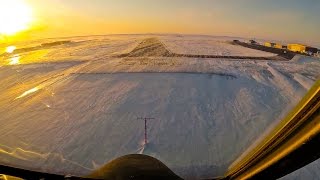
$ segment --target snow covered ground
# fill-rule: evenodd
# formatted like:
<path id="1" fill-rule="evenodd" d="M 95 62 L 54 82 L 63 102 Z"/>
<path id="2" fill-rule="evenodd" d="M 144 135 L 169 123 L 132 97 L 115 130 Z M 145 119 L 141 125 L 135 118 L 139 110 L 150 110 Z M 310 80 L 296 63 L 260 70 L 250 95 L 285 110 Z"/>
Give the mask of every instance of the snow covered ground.
<path id="1" fill-rule="evenodd" d="M 320 60 L 297 56 L 293 60 L 285 62 L 245 60 L 211 59 L 167 57 L 129 57 L 117 58 L 113 55 L 131 52 L 147 36 L 98 36 L 72 38 L 73 43 L 20 54 L 18 62 L 12 64 L 12 57 L 1 57 L 0 80 L 0 163 L 49 172 L 79 175 L 85 175 L 102 165 L 125 154 L 140 153 L 150 155 L 162 161 L 181 177 L 189 179 L 213 177 L 223 175 L 230 164 L 246 150 L 270 125 L 277 122 L 289 109 L 293 107 L 320 76 Z M 193 37 L 179 37 L 185 46 L 179 47 L 184 52 L 191 54 L 195 52 L 225 53 L 229 55 L 258 56 L 266 56 L 270 54 L 220 42 L 215 42 L 217 37 L 208 40 L 208 42 L 195 41 Z M 148 122 L 149 144 L 143 146 L 144 130 L 144 123 L 136 117 L 151 117 L 156 118 Z M 177 47 L 180 43 L 175 36 L 159 36 L 158 38 L 168 46 Z M 319 161 L 306 168 L 310 172 L 319 171 Z M 194 46 L 193 51 L 189 52 L 190 45 Z M 305 173 L 300 173 L 298 177 L 303 177 Z M 202 45 L 206 46 L 203 50 Z"/>
<path id="2" fill-rule="evenodd" d="M 261 56 L 266 57 L 270 56 L 274 56 L 275 54 L 270 53 L 252 49 L 244 48 L 240 46 L 235 46 L 229 43 L 233 40 L 232 38 L 212 37 L 211 38 L 198 36 L 190 38 L 178 37 L 161 37 L 161 40 L 167 45 L 168 49 L 175 53 L 182 54 L 192 54 L 199 55 L 197 54 L 206 55 L 210 55 L 233 56 L 252 56 L 256 57 Z M 237 37 L 233 39 L 238 39 Z"/>
<path id="3" fill-rule="evenodd" d="M 299 169 L 284 177 L 280 178 L 280 180 L 319 180 L 320 178 L 320 170 L 319 172 L 320 166 L 320 159 L 319 159 L 315 161 L 306 166 Z"/>

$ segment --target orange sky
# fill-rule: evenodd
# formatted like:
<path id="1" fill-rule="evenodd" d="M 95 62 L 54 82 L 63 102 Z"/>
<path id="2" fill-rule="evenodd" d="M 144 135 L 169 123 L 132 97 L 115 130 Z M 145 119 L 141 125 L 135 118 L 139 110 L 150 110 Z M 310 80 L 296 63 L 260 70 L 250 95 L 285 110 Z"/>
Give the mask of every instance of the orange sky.
<path id="1" fill-rule="evenodd" d="M 313 0 L 307 0 L 302 3 L 298 0 L 270 0 L 267 2 L 263 0 L 192 0 L 134 0 L 40 0 L 24 0 L 33 8 L 34 20 L 32 28 L 20 34 L 19 39 L 40 38 L 81 35 L 102 34 L 163 33 L 200 34 L 217 35 L 238 36 L 254 38 L 260 38 L 280 40 L 299 41 L 305 42 L 311 44 L 320 44 L 320 37 L 318 31 L 320 24 L 316 22 L 316 17 L 320 17 L 320 2 Z"/>

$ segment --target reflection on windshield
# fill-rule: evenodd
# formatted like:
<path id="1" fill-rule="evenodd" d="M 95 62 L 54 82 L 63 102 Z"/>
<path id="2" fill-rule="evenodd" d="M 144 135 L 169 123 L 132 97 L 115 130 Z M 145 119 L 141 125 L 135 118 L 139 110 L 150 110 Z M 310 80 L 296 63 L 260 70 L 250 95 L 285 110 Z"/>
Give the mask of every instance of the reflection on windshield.
<path id="1" fill-rule="evenodd" d="M 24 93 L 17 97 L 16 99 L 19 99 L 33 93 L 38 91 L 39 89 L 40 88 L 36 87 L 34 88 L 33 88 L 24 92 Z"/>
<path id="2" fill-rule="evenodd" d="M 20 56 L 18 55 L 14 55 L 13 57 L 9 58 L 9 63 L 7 64 L 12 65 L 16 65 L 20 64 Z"/>

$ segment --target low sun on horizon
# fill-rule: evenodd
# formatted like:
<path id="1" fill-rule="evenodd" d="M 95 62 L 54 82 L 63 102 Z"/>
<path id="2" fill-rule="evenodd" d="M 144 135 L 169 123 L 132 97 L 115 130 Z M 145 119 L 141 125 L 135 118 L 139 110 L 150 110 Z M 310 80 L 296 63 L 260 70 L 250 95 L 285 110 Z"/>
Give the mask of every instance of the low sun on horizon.
<path id="1" fill-rule="evenodd" d="M 31 7 L 23 0 L 11 0 L 9 1 L 1 1 L 0 8 L 0 16 L 1 20 L 0 29 L 0 35 L 9 36 L 15 35 L 15 34 L 25 30 L 29 29 L 33 20 Z"/>

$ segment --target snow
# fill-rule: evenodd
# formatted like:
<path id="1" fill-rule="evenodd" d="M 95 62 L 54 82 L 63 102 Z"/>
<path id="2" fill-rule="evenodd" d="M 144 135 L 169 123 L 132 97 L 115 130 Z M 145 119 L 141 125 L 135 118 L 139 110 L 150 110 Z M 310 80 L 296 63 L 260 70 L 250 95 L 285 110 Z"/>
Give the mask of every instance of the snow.
<path id="1" fill-rule="evenodd" d="M 282 180 L 299 180 L 303 179 L 308 180 L 319 180 L 320 178 L 320 170 L 319 172 L 320 166 L 320 161 L 319 159 L 315 161 L 306 166 L 299 169 L 292 173 L 281 178 L 279 179 Z"/>
<path id="2" fill-rule="evenodd" d="M 232 39 L 228 38 L 229 39 L 218 37 L 210 37 L 212 38 L 206 37 L 207 38 L 201 37 L 196 37 L 187 39 L 183 37 L 162 37 L 160 38 L 164 43 L 168 49 L 175 53 L 182 54 L 192 54 L 199 55 L 197 54 L 206 55 L 210 55 L 233 56 L 247 56 L 260 57 L 258 56 L 266 57 L 275 56 L 275 54 L 256 50 L 243 47 L 236 45 L 231 44 Z"/>
<path id="3" fill-rule="evenodd" d="M 21 53 L 21 65 L 7 65 L 8 57 L 2 57 L 0 72 L 0 132 L 0 163 L 53 173 L 85 175 L 100 166 L 120 156 L 133 153 L 141 153 L 150 155 L 162 161 L 181 177 L 188 179 L 208 178 L 223 175 L 231 163 L 235 160 L 271 125 L 275 123 L 296 104 L 320 76 L 320 62 L 316 59 L 308 59 L 301 57 L 285 62 L 245 60 L 211 59 L 167 57 L 130 57 L 118 58 L 114 56 L 130 52 L 145 38 L 150 36 L 115 36 L 72 37 L 73 43 L 36 51 Z M 268 54 L 258 51 L 253 53 L 247 49 L 229 45 L 218 42 L 217 49 L 207 51 L 215 54 L 221 50 L 231 55 L 239 53 L 244 56 L 263 56 Z M 156 119 L 148 121 L 149 144 L 143 146 L 144 130 L 144 122 L 136 117 L 152 117 Z M 179 44 L 175 36 L 158 36 L 170 49 L 170 41 Z M 199 40 L 194 45 L 194 52 L 205 52 Z M 184 44 L 199 38 L 185 36 L 180 38 Z M 216 41 L 216 37 L 210 40 L 207 36 L 208 43 Z M 319 170 L 319 168 L 312 166 L 311 171 Z"/>

